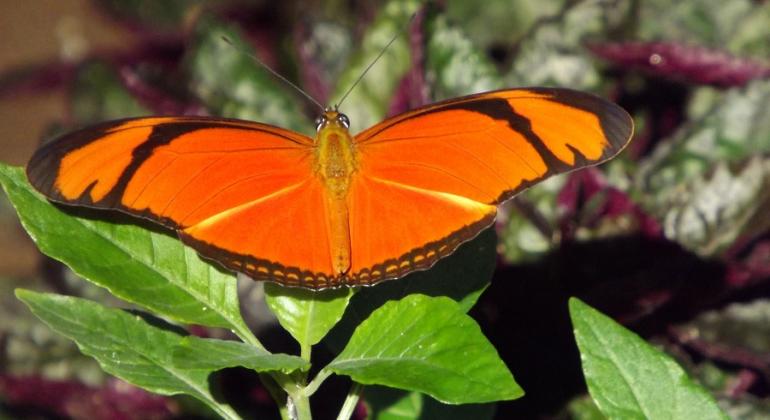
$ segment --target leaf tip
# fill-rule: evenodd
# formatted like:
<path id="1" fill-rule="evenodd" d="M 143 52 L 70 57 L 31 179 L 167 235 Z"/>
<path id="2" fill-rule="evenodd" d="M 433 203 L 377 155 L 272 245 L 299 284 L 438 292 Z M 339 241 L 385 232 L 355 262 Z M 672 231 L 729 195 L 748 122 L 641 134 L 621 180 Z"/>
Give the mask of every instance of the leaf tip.
<path id="1" fill-rule="evenodd" d="M 590 308 L 585 302 L 576 297 L 570 297 L 568 301 L 568 305 L 570 314 L 572 319 L 580 312 Z"/>
<path id="2" fill-rule="evenodd" d="M 27 289 L 21 288 L 16 288 L 14 291 L 15 296 L 20 300 L 25 303 L 29 303 L 29 299 L 30 301 L 37 293 Z"/>

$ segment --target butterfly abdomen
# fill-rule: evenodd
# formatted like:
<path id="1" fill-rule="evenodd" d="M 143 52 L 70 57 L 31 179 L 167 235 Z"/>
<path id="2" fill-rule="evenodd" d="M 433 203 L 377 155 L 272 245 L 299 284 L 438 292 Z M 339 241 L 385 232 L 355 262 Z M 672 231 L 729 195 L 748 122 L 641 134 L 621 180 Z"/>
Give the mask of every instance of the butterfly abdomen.
<path id="1" fill-rule="evenodd" d="M 356 164 L 354 144 L 347 128 L 337 116 L 342 115 L 332 111 L 325 114 L 326 123 L 319 127 L 316 142 L 317 147 L 316 158 L 316 172 L 324 186 L 325 200 L 325 209 L 333 269 L 336 276 L 343 276 L 349 271 L 351 264 L 351 249 L 349 219 L 348 196 L 352 178 L 356 170 Z"/>

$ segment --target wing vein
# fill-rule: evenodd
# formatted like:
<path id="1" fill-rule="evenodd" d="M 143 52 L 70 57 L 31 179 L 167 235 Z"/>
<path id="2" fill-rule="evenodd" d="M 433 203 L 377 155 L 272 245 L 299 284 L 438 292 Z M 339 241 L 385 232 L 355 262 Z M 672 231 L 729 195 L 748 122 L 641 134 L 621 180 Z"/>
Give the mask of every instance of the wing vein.
<path id="1" fill-rule="evenodd" d="M 379 144 L 393 142 L 406 141 L 429 140 L 448 136 L 449 135 L 458 135 L 458 136 L 482 133 L 489 129 L 485 127 L 485 128 L 477 130 L 471 130 L 456 132 L 449 134 L 436 135 L 432 136 L 426 135 L 421 136 L 395 137 L 389 137 L 376 140 L 377 136 L 362 140 L 362 144 L 369 145 Z"/>
<path id="2" fill-rule="evenodd" d="M 207 170 L 211 167 L 220 162 L 224 159 L 224 156 L 221 156 L 216 159 L 212 161 L 207 164 L 202 168 L 194 175 L 189 178 L 186 182 L 177 189 L 177 192 L 158 214 L 164 215 L 168 209 L 177 199 L 181 195 L 184 190 L 196 180 Z"/>
<path id="3" fill-rule="evenodd" d="M 231 207 L 220 212 L 215 213 L 196 223 L 195 226 L 213 223 L 211 222 L 218 218 L 226 217 L 227 214 L 234 213 L 242 209 L 253 206 L 261 202 L 282 194 L 285 194 L 293 190 L 298 188 L 308 180 L 306 179 L 279 189 L 269 194 L 261 196 L 243 203 L 237 206 Z"/>
<path id="4" fill-rule="evenodd" d="M 467 200 L 488 206 L 491 204 L 481 202 L 461 195 L 440 191 L 405 184 L 401 182 L 386 179 L 375 176 L 368 175 L 367 178 L 396 187 L 432 196 L 447 197 L 451 197 L 463 200 Z"/>
<path id="5" fill-rule="evenodd" d="M 399 161 L 387 165 L 387 167 L 412 167 L 429 169 L 441 173 L 446 176 L 453 178 L 469 186 L 483 194 L 485 191 L 476 185 L 465 179 L 441 167 L 427 164 L 422 164 L 417 162 L 405 161 Z"/>
<path id="6" fill-rule="evenodd" d="M 145 184 L 132 201 L 129 207 L 133 207 L 136 202 L 144 193 L 151 184 L 165 171 L 172 165 L 177 161 L 178 157 L 175 156 L 170 160 L 164 164 L 162 168 L 154 173 L 152 176 Z"/>
<path id="7" fill-rule="evenodd" d="M 240 184 L 257 179 L 267 177 L 275 173 L 281 172 L 281 170 L 274 170 L 272 171 L 264 172 L 246 177 L 233 182 L 228 185 L 222 187 L 215 193 L 211 195 L 204 200 L 195 207 L 185 214 L 180 217 L 180 225 L 184 225 L 184 221 L 189 215 L 194 213 L 204 206 L 208 204 L 213 200 L 222 194 Z M 301 181 L 304 182 L 305 180 Z"/>
<path id="8" fill-rule="evenodd" d="M 231 154 L 253 152 L 251 153 L 266 152 L 272 152 L 278 150 L 288 150 L 293 151 L 306 149 L 305 148 L 295 147 L 249 147 L 240 149 L 218 150 L 192 151 L 163 150 L 164 152 L 172 154 L 185 156 L 215 154 Z"/>
<path id="9" fill-rule="evenodd" d="M 521 156 L 517 150 L 508 146 L 505 140 L 503 140 L 491 133 L 489 135 L 492 139 L 514 155 L 527 167 L 531 170 L 535 177 L 541 176 L 529 163 L 526 159 Z M 529 144 L 529 142 L 526 143 Z"/>

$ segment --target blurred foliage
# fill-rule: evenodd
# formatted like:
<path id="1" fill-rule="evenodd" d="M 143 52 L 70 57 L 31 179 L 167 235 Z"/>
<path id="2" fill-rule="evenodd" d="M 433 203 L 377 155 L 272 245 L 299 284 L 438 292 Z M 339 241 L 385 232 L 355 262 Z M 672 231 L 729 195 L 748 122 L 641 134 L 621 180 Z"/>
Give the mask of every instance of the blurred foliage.
<path id="1" fill-rule="evenodd" d="M 407 71 L 411 62 L 408 42 L 404 33 L 406 21 L 417 11 L 420 3 L 416 0 L 385 2 L 377 17 L 358 44 L 357 52 L 353 54 L 337 80 L 332 95 L 332 104 L 337 104 L 347 92 L 345 112 L 349 117 L 351 122 L 350 131 L 358 132 L 376 123 L 385 117 L 390 99 L 395 93 L 399 81 Z M 348 91 L 367 68 L 391 41 L 394 40 L 380 58 L 378 65 L 367 72 L 366 77 L 360 80 L 353 91 Z"/>
<path id="2" fill-rule="evenodd" d="M 688 1 L 673 3 L 663 0 L 650 0 L 637 3 L 638 31 L 637 40 L 656 40 L 660 39 L 697 44 L 718 49 L 725 49 L 732 53 L 754 55 L 758 57 L 767 57 L 770 52 L 767 40 L 770 35 L 770 28 L 766 25 L 770 17 L 770 11 L 766 6 L 750 0 L 737 0 L 726 2 L 711 0 Z"/>
<path id="3" fill-rule="evenodd" d="M 114 119 L 146 115 L 152 113 L 140 104 L 123 85 L 114 70 L 105 63 L 96 61 L 84 64 L 78 71 L 73 83 L 72 96 L 72 108 L 73 118 L 81 124 L 85 124 Z"/>
<path id="4" fill-rule="evenodd" d="M 249 47 L 247 43 L 233 26 L 217 22 L 212 19 L 203 19 L 197 26 L 186 58 L 189 75 L 189 84 L 198 98 L 207 106 L 208 111 L 215 115 L 251 120 L 258 120 L 302 132 L 309 132 L 311 126 L 301 113 L 286 111 L 300 109 L 295 92 L 289 91 L 284 84 L 276 83 L 275 77 L 248 55 Z"/>
<path id="5" fill-rule="evenodd" d="M 310 134 L 317 109 L 247 55 L 253 54 L 327 105 L 334 105 L 394 36 L 394 42 L 342 104 L 356 132 L 410 106 L 496 88 L 539 85 L 559 86 L 591 91 L 617 101 L 629 110 L 637 122 L 636 139 L 622 156 L 591 175 L 568 175 L 534 186 L 501 210 L 496 232 L 504 269 L 553 261 L 564 246 L 638 236 L 671 242 L 720 267 L 717 285 L 707 284 L 687 267 L 679 267 L 684 284 L 665 285 L 646 296 L 636 282 L 656 282 L 627 272 L 608 289 L 571 288 L 610 308 L 629 303 L 615 315 L 626 320 L 653 319 L 657 328 L 646 325 L 648 335 L 656 334 L 687 356 L 680 359 L 696 378 L 707 386 L 732 418 L 766 418 L 770 409 L 770 375 L 766 293 L 770 270 L 770 83 L 767 79 L 770 51 L 770 4 L 766 1 L 720 0 L 491 0 L 482 4 L 456 0 L 426 6 L 409 28 L 408 18 L 422 6 L 418 1 L 311 2 L 207 1 L 94 0 L 95 7 L 140 36 L 136 52 L 96 52 L 63 77 L 71 97 L 69 113 L 59 125 L 73 127 L 108 119 L 169 112 L 216 115 L 262 121 Z M 97 387 L 104 383 L 103 375 L 68 343 L 33 321 L 28 313 L 2 300 L 3 374 L 24 375 L 39 374 L 52 379 L 70 379 Z M 373 391 L 367 402 L 378 418 L 450 417 L 445 406 L 415 393 Z M 670 43 L 680 69 L 654 65 L 661 56 L 642 56 L 649 65 L 642 70 L 625 64 L 623 42 Z M 105 303 L 108 299 L 100 289 L 75 285 L 71 272 L 60 268 L 44 275 L 42 289 L 75 294 Z M 598 418 L 594 403 L 584 398 L 539 411 L 539 415 L 565 410 L 570 418 Z M 469 309 L 486 286 L 456 282 L 462 293 L 460 304 Z M 341 348 L 353 329 L 347 313 L 336 332 L 332 330 L 330 347 Z M 367 315 L 382 302 L 364 292 L 351 299 L 351 306 Z M 494 239 L 484 236 L 461 252 L 485 258 Z M 381 286 L 389 298 L 402 298 L 417 280 Z M 686 76 L 706 72 L 724 76 L 716 88 Z M 615 47 L 621 56 L 598 58 L 588 46 Z M 461 408 L 480 418 L 491 418 L 491 405 Z M 740 65 L 745 58 L 754 60 L 749 84 L 737 83 L 747 71 Z M 473 316 L 495 318 L 495 307 L 489 303 Z M 520 278 L 497 278 L 493 284 L 525 281 Z M 630 296 L 633 301 L 618 303 L 617 296 Z M 459 272 L 451 263 L 443 274 Z M 11 208 L 3 204 L 3 221 Z M 496 410 L 505 417 L 507 404 Z M 695 294 L 676 298 L 684 290 Z"/>

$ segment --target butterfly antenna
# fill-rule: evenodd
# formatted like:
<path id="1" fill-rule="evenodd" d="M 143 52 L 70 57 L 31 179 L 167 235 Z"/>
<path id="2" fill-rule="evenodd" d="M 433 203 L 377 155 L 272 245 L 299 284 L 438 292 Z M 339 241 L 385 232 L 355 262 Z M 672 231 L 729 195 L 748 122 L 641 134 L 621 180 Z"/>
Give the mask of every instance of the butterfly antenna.
<path id="1" fill-rule="evenodd" d="M 222 40 L 240 52 L 249 57 L 277 78 L 290 86 L 300 93 L 314 104 L 318 106 L 321 111 L 325 111 L 325 107 L 319 102 L 295 84 L 274 70 L 255 55 L 237 46 L 226 36 L 222 36 Z"/>
<path id="2" fill-rule="evenodd" d="M 384 54 L 389 48 L 396 39 L 401 35 L 401 30 L 391 38 L 391 39 L 382 49 L 377 56 L 364 70 L 350 87 L 345 93 L 340 100 L 335 106 L 335 109 L 338 109 L 346 98 L 357 85 L 364 77 L 367 73 L 377 62 Z M 404 26 L 405 29 L 414 19 L 418 12 L 414 12 Z"/>

